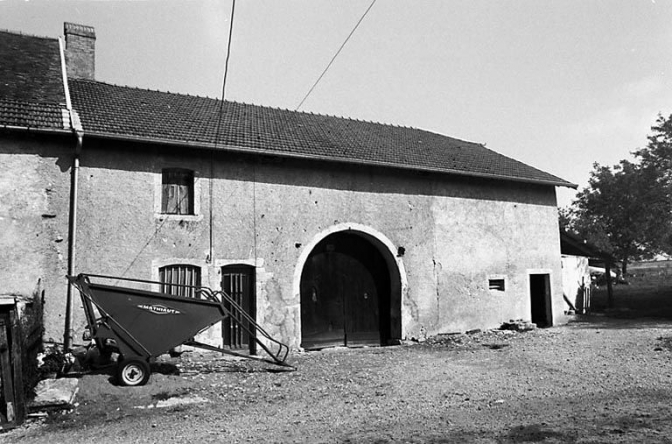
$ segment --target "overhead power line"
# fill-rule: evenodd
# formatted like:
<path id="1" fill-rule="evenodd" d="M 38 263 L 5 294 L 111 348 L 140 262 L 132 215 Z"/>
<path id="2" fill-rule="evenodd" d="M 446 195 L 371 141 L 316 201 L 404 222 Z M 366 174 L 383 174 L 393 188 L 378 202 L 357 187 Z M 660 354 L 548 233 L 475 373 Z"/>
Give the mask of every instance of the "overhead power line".
<path id="1" fill-rule="evenodd" d="M 303 104 L 329 69 L 342 50 L 359 26 L 365 17 L 377 1 L 373 0 L 369 6 L 361 17 L 345 40 L 337 51 L 334 55 L 329 63 L 310 89 L 303 99 L 295 109 L 297 112 Z"/>
<path id="2" fill-rule="evenodd" d="M 225 61 L 224 74 L 223 78 L 222 91 L 222 103 L 225 99 L 225 93 L 226 83 L 228 71 L 229 61 L 231 52 L 231 48 L 233 28 L 234 20 L 235 4 L 235 0 L 232 1 L 232 6 L 230 18 L 229 37 L 228 35 L 227 51 Z"/>
<path id="3" fill-rule="evenodd" d="M 224 102 L 224 97 L 231 47 L 235 6 L 235 0 L 233 0 L 230 19 L 229 35 L 222 87 L 222 97 L 218 107 L 217 124 L 217 131 L 215 135 L 215 146 L 217 146 L 219 135 L 219 131 L 221 124 L 222 107 Z M 209 217 L 210 225 L 209 229 L 210 233 L 210 251 L 209 260 L 212 260 L 213 246 L 213 231 L 212 227 L 213 219 L 213 188 L 212 190 L 214 172 L 213 169 L 213 162 L 214 150 L 211 150 L 210 171 L 210 215 Z M 164 216 L 162 221 L 136 255 L 121 275 L 123 278 L 132 268 L 144 250 L 149 246 L 152 241 L 158 234 L 170 217 Z M 176 204 L 178 209 L 186 195 Z"/>
<path id="4" fill-rule="evenodd" d="M 217 115 L 217 124 L 215 136 L 215 149 L 219 141 L 221 124 L 223 115 L 223 108 L 225 100 L 225 94 L 229 63 L 231 52 L 236 0 L 232 0 L 227 48 L 222 85 L 222 93 Z M 214 260 L 214 231 L 213 227 L 214 217 L 214 159 L 215 153 L 213 149 L 210 152 L 210 167 L 209 190 L 209 248 L 208 261 L 211 262 Z"/>

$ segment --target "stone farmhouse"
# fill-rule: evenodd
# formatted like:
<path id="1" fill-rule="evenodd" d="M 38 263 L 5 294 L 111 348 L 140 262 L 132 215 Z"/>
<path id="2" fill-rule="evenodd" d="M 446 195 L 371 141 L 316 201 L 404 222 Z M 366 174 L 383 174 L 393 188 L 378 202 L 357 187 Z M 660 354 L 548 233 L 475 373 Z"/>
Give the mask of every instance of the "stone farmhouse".
<path id="1" fill-rule="evenodd" d="M 85 321 L 77 293 L 70 288 L 64 276 L 84 272 L 175 283 L 194 283 L 230 291 L 266 331 L 296 350 L 335 346 L 383 345 L 445 333 L 497 327 L 510 319 L 525 319 L 546 326 L 565 322 L 555 187 L 575 187 L 571 183 L 473 143 L 422 130 L 109 84 L 95 79 L 95 29 L 66 22 L 63 38 L 45 38 L 0 31 L 0 247 L 1 298 L 8 304 L 30 303 L 38 292 L 44 300 L 45 341 L 80 343 Z M 210 343 L 242 350 L 254 348 L 246 334 L 223 321 L 199 335 Z"/>

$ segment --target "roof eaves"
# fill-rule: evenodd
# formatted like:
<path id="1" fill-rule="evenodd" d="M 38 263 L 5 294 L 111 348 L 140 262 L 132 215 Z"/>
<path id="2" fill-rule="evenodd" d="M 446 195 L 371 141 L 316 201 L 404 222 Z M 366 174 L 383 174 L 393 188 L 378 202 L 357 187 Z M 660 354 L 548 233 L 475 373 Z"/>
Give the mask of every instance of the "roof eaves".
<path id="1" fill-rule="evenodd" d="M 86 136 L 93 137 L 169 145 L 174 146 L 186 146 L 199 149 L 219 149 L 234 152 L 260 154 L 282 157 L 324 161 L 372 166 L 377 166 L 407 170 L 483 178 L 549 186 L 564 187 L 576 189 L 577 185 L 560 179 L 556 180 L 547 180 L 476 172 L 411 165 L 407 165 L 371 160 L 363 160 L 348 158 L 338 158 L 313 154 L 283 152 L 272 150 L 201 142 L 181 141 L 176 140 L 125 135 L 111 133 L 86 131 Z"/>
<path id="2" fill-rule="evenodd" d="M 565 243 L 569 246 L 581 252 L 584 257 L 599 259 L 607 259 L 613 262 L 618 260 L 611 254 L 602 250 L 598 247 L 594 245 L 574 234 L 561 228 L 560 234 L 561 244 Z"/>
<path id="3" fill-rule="evenodd" d="M 30 132 L 46 134 L 70 134 L 73 132 L 69 129 L 63 129 L 40 127 L 20 126 L 8 125 L 0 124 L 0 129 L 5 130 Z"/>

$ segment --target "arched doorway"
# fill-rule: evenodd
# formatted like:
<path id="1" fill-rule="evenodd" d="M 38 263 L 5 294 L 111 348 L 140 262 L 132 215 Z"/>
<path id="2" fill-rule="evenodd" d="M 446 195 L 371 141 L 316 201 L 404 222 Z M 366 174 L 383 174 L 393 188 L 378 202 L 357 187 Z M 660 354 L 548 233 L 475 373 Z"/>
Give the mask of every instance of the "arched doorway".
<path id="1" fill-rule="evenodd" d="M 394 260 L 374 237 L 355 231 L 343 231 L 328 235 L 313 247 L 304 265 L 300 279 L 302 347 L 306 349 L 316 349 L 333 346 L 385 345 L 400 334 L 400 300 L 399 271 L 393 266 Z"/>

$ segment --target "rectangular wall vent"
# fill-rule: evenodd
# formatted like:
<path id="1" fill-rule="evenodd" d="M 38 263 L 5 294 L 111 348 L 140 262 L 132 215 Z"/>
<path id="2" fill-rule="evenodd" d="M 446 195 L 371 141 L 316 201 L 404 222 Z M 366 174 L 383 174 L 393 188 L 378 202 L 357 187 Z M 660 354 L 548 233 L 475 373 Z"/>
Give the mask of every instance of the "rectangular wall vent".
<path id="1" fill-rule="evenodd" d="M 488 280 L 489 284 L 489 290 L 500 291 L 505 291 L 505 279 L 501 278 L 492 278 Z"/>

